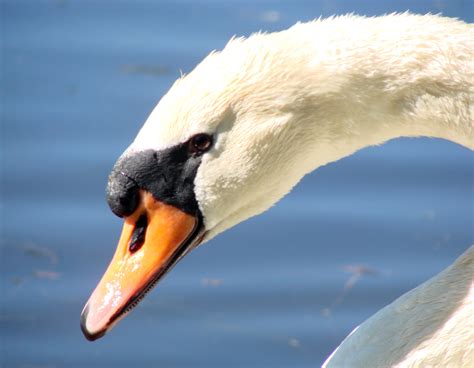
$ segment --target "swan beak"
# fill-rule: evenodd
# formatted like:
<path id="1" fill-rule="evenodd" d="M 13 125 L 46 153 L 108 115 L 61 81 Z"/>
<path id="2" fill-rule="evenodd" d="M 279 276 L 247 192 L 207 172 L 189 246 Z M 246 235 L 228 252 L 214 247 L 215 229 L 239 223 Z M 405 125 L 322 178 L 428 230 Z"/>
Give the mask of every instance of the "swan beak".
<path id="1" fill-rule="evenodd" d="M 175 207 L 156 200 L 150 193 L 141 191 L 141 202 L 135 212 L 126 218 L 118 245 L 114 256 L 104 275 L 88 301 L 81 314 L 81 328 L 86 338 L 92 341 L 101 337 L 134 307 L 167 271 L 201 240 L 200 222 L 198 218 L 182 211 Z"/>

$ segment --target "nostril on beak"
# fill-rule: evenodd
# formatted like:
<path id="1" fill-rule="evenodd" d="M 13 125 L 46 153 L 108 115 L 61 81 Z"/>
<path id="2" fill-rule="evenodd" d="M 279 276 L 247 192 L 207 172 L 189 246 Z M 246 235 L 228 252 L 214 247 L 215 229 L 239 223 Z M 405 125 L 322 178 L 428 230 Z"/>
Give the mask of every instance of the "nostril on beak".
<path id="1" fill-rule="evenodd" d="M 126 175 L 117 167 L 115 167 L 110 174 L 106 192 L 107 203 L 114 214 L 120 217 L 131 215 L 137 207 L 139 202 L 139 190 L 138 186 L 134 180 Z"/>
<path id="2" fill-rule="evenodd" d="M 132 236 L 129 243 L 129 250 L 132 254 L 139 250 L 142 246 L 145 240 L 146 230 L 147 230 L 148 222 L 147 216 L 148 215 L 144 214 L 140 216 L 135 225 L 135 228 L 132 234 Z"/>

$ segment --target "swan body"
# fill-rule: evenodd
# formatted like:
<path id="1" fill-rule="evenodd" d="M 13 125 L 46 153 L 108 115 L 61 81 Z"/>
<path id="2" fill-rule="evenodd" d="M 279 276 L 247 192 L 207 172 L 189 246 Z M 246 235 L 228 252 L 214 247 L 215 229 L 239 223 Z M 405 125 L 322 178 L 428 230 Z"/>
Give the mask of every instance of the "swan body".
<path id="1" fill-rule="evenodd" d="M 445 270 L 419 286 L 403 295 L 395 301 L 378 312 L 353 331 L 331 355 L 323 365 L 323 368 L 338 367 L 458 367 L 473 367 L 474 361 L 474 246 L 472 246 Z"/>
<path id="2" fill-rule="evenodd" d="M 474 27 L 461 21 L 434 15 L 416 15 L 405 13 L 372 18 L 348 15 L 296 25 L 285 31 L 232 39 L 222 51 L 210 53 L 190 74 L 179 79 L 157 105 L 133 142 L 118 161 L 109 179 L 108 200 L 113 212 L 125 218 L 124 231 L 112 263 L 84 309 L 82 327 L 87 338 L 99 338 L 132 308 L 145 294 L 187 251 L 242 221 L 266 210 L 291 190 L 305 174 L 319 167 L 349 155 L 364 147 L 381 144 L 393 138 L 424 136 L 447 139 L 474 150 Z M 473 366 L 474 358 L 468 344 L 474 337 L 471 313 L 474 250 L 470 248 L 452 267 L 404 296 L 375 315 L 351 334 L 325 364 L 329 367 L 370 366 Z M 156 233 L 155 218 L 164 219 L 171 234 L 150 244 Z M 156 257 L 156 244 L 161 244 L 162 254 Z"/>

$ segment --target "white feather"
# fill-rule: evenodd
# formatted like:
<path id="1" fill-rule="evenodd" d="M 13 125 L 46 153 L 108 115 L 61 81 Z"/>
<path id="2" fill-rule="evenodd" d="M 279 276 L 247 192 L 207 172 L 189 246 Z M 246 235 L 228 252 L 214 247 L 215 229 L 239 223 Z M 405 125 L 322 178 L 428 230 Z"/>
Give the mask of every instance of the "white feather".
<path id="1" fill-rule="evenodd" d="M 196 133 L 206 132 L 215 136 L 214 148 L 205 154 L 195 180 L 195 193 L 208 232 L 206 241 L 228 228 L 267 209 L 285 195 L 308 172 L 353 153 L 364 147 L 380 144 L 392 138 L 422 136 L 444 138 L 473 149 L 474 75 L 474 27 L 461 21 L 434 15 L 415 15 L 404 13 L 372 18 L 348 15 L 300 24 L 282 32 L 232 39 L 222 51 L 212 53 L 189 74 L 178 80 L 159 103 L 127 152 L 150 148 L 161 149 L 183 142 Z M 472 272 L 474 252 L 472 247 L 454 266 L 384 309 L 351 335 L 331 358 L 327 366 L 472 366 L 474 358 L 468 344 L 473 342 L 472 313 Z"/>

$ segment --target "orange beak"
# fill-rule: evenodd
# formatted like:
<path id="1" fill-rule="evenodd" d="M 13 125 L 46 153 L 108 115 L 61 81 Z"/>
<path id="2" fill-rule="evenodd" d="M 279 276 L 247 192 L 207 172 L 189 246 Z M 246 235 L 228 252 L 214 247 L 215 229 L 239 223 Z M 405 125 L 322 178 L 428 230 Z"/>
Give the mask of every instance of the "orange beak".
<path id="1" fill-rule="evenodd" d="M 133 308 L 157 282 L 177 261 L 202 240 L 202 227 L 198 218 L 188 214 L 172 206 L 156 200 L 150 193 L 141 191 L 141 204 L 132 215 L 126 217 L 121 236 L 114 256 L 104 275 L 85 306 L 81 316 L 81 328 L 86 338 L 92 341 L 101 337 Z"/>

